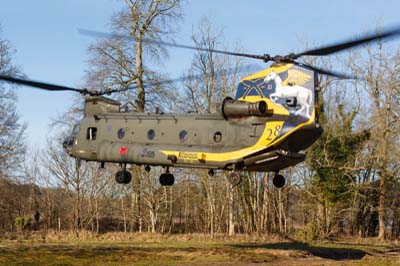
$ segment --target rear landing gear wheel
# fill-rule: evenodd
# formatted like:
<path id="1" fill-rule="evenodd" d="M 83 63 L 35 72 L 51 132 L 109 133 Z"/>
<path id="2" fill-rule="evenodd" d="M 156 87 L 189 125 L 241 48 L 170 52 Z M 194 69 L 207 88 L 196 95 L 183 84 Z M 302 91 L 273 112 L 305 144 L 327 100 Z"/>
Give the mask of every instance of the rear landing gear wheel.
<path id="1" fill-rule="evenodd" d="M 162 174 L 161 173 L 159 180 L 160 184 L 163 186 L 172 186 L 174 183 L 175 179 L 173 175 L 171 173 L 167 172 Z"/>
<path id="2" fill-rule="evenodd" d="M 228 175 L 228 180 L 230 184 L 234 187 L 240 184 L 241 180 L 241 175 L 237 172 L 233 172 Z"/>
<path id="3" fill-rule="evenodd" d="M 273 182 L 274 186 L 278 188 L 282 188 L 285 185 L 286 181 L 284 176 L 279 174 L 275 174 L 274 179 L 273 177 Z"/>
<path id="4" fill-rule="evenodd" d="M 173 175 L 169 172 L 169 167 L 167 167 L 166 170 L 166 172 L 160 175 L 159 180 L 160 184 L 163 186 L 172 186 L 174 183 L 175 179 Z"/>
<path id="5" fill-rule="evenodd" d="M 116 182 L 120 184 L 129 184 L 131 182 L 132 178 L 131 173 L 129 171 L 123 170 L 121 170 L 116 173 L 115 178 Z"/>

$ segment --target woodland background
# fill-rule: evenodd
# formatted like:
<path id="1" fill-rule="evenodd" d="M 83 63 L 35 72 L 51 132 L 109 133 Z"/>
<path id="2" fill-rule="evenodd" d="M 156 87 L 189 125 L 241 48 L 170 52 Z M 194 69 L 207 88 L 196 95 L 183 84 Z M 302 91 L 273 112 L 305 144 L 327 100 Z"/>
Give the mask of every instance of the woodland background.
<path id="1" fill-rule="evenodd" d="M 52 135 L 48 140 L 48 146 L 40 149 L 27 148 L 25 126 L 20 120 L 17 111 L 16 86 L 0 83 L 0 236 L 11 237 L 17 233 L 67 231 L 78 232 L 91 231 L 97 234 L 108 232 L 125 232 L 178 233 L 192 233 L 233 235 L 237 234 L 282 235 L 305 241 L 346 237 L 392 239 L 400 239 L 400 121 L 400 50 L 381 42 L 376 45 L 367 46 L 337 56 L 320 59 L 307 58 L 307 63 L 340 70 L 359 76 L 359 80 L 341 80 L 325 76 L 319 76 L 320 103 L 318 107 L 324 134 L 307 152 L 308 157 L 305 162 L 284 172 L 288 182 L 284 188 L 276 189 L 271 182 L 271 175 L 264 173 L 243 173 L 242 185 L 232 188 L 221 170 L 211 177 L 206 170 L 174 169 L 176 184 L 171 187 L 160 187 L 158 179 L 162 169 L 154 167 L 148 174 L 142 167 L 130 166 L 133 176 L 133 182 L 126 186 L 117 184 L 113 179 L 118 165 L 106 165 L 106 169 L 100 169 L 98 164 L 82 162 L 81 167 L 63 151 L 61 143 L 82 115 L 83 97 L 77 97 L 73 106 L 62 115 L 54 118 Z M 239 79 L 248 74 L 249 66 L 241 59 L 194 50 L 191 66 L 182 79 L 172 83 L 161 83 L 167 78 L 151 70 L 151 65 L 161 63 L 168 50 L 157 41 L 172 41 L 182 17 L 181 0 L 125 0 L 126 7 L 111 18 L 111 32 L 130 37 L 119 39 L 95 38 L 88 50 L 89 57 L 85 85 L 91 89 L 120 89 L 136 84 L 135 89 L 112 96 L 122 102 L 131 102 L 137 112 L 153 111 L 158 107 L 165 112 L 185 112 L 208 113 L 217 111 L 224 96 L 234 96 Z M 199 48 L 222 49 L 244 52 L 240 45 L 233 46 L 223 35 L 223 31 L 214 25 L 205 17 L 193 31 L 193 43 Z M 13 64 L 14 51 L 6 36 L 0 36 L 0 74 L 24 76 L 22 68 Z"/>

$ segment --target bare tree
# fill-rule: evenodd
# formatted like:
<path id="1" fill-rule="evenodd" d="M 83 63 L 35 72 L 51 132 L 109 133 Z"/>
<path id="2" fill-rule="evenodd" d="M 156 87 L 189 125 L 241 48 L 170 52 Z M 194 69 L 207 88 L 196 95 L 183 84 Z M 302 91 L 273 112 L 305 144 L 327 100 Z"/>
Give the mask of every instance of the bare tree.
<path id="1" fill-rule="evenodd" d="M 186 97 L 183 100 L 182 109 L 198 113 L 209 113 L 216 112 L 224 97 L 233 95 L 242 63 L 240 59 L 212 53 L 212 52 L 197 51 L 187 72 L 187 78 L 184 84 Z M 201 187 L 205 194 L 207 204 L 206 215 L 208 221 L 205 225 L 208 229 L 209 234 L 213 237 L 215 232 L 222 230 L 221 223 L 217 221 L 223 217 L 225 223 L 228 218 L 229 234 L 234 235 L 233 191 L 230 185 L 225 179 L 221 179 L 225 175 L 210 176 L 204 171 L 197 171 L 201 183 Z M 215 30 L 211 22 L 208 18 L 203 18 L 200 22 L 197 30 L 193 34 L 192 39 L 197 48 L 216 49 L 218 45 L 222 45 L 223 39 L 223 35 L 222 31 Z M 225 196 L 229 201 L 219 201 L 221 194 L 216 192 L 221 190 L 229 192 Z M 228 202 L 228 207 L 223 203 Z M 230 214 L 225 215 L 227 210 Z"/>
<path id="2" fill-rule="evenodd" d="M 125 0 L 127 7 L 112 17 L 112 31 L 117 35 L 121 35 L 130 36 L 130 38 L 123 38 L 107 39 L 99 41 L 91 45 L 89 49 L 91 57 L 89 61 L 89 67 L 87 79 L 89 86 L 95 89 L 119 89 L 128 87 L 135 84 L 137 89 L 134 93 L 137 112 L 143 112 L 148 105 L 161 105 L 166 103 L 165 98 L 170 99 L 172 95 L 167 90 L 163 90 L 158 86 L 156 81 L 160 79 L 161 74 L 151 70 L 149 66 L 151 62 L 161 63 L 163 58 L 167 56 L 166 50 L 156 43 L 163 38 L 168 38 L 174 30 L 174 26 L 180 20 L 181 14 L 180 0 Z M 152 85 L 148 84 L 145 90 L 145 80 L 150 81 Z M 128 100 L 132 100 L 131 97 L 127 91 Z"/>
<path id="3" fill-rule="evenodd" d="M 222 99 L 227 96 L 233 96 L 237 83 L 240 78 L 239 74 L 243 68 L 243 61 L 239 58 L 225 55 L 215 54 L 211 52 L 207 52 L 197 51 L 193 59 L 192 63 L 187 73 L 187 78 L 185 82 L 185 89 L 186 99 L 189 99 L 189 102 L 186 101 L 186 110 L 198 113 L 209 113 L 217 111 Z M 192 39 L 197 48 L 213 49 L 217 49 L 217 46 L 223 46 L 224 39 L 222 30 L 219 31 L 215 29 L 212 23 L 208 18 L 204 17 L 200 22 L 197 30 L 193 34 Z"/>
<path id="4" fill-rule="evenodd" d="M 2 83 L 0 85 L 0 178 L 9 175 L 11 170 L 17 170 L 21 165 L 21 159 L 25 152 L 24 133 L 26 129 L 26 124 L 21 124 L 19 116 L 17 112 L 16 104 L 17 98 L 12 86 L 8 84 Z M 19 68 L 12 63 L 12 56 L 14 52 L 10 45 L 9 41 L 0 38 L 0 74 L 5 75 L 21 75 Z"/>
<path id="5" fill-rule="evenodd" d="M 123 89 L 135 85 L 135 91 L 130 90 L 124 95 L 118 96 L 126 101 L 135 101 L 136 111 L 142 112 L 150 107 L 159 106 L 170 110 L 173 103 L 171 99 L 175 96 L 173 89 L 162 89 L 157 81 L 162 80 L 162 74 L 151 69 L 151 63 L 162 64 L 163 58 L 167 56 L 167 51 L 156 43 L 162 39 L 169 38 L 173 32 L 181 17 L 181 0 L 125 0 L 126 7 L 111 18 L 111 29 L 114 34 L 128 36 L 128 38 L 103 39 L 89 46 L 90 55 L 87 82 L 92 89 Z M 143 207 L 153 203 L 152 199 L 142 195 L 143 187 L 141 183 L 146 174 L 141 170 L 132 166 L 133 175 L 131 204 L 132 208 L 131 213 L 136 228 L 141 232 L 143 223 Z M 152 225 L 157 215 L 153 214 Z M 144 196 L 145 204 L 141 204 Z M 154 179 L 154 174 L 150 177 Z"/>
<path id="6" fill-rule="evenodd" d="M 99 197 L 109 182 L 110 176 L 106 171 L 102 171 L 97 164 L 83 162 L 70 158 L 58 143 L 61 142 L 56 140 L 48 140 L 48 153 L 43 155 L 43 160 L 48 171 L 53 177 L 53 181 L 50 185 L 53 187 L 59 187 L 63 188 L 69 197 L 72 204 L 72 223 L 71 228 L 76 231 L 90 226 L 98 232 L 98 215 L 99 209 L 95 198 Z M 96 219 L 96 226 L 94 226 L 94 219 Z M 85 208 L 86 202 L 89 206 Z"/>
<path id="7" fill-rule="evenodd" d="M 390 53 L 384 48 L 384 43 L 379 43 L 376 48 L 367 47 L 365 57 L 354 55 L 349 59 L 349 63 L 356 74 L 363 78 L 354 84 L 357 88 L 364 89 L 367 96 L 365 100 L 370 108 L 366 109 L 368 114 L 366 118 L 371 125 L 371 140 L 369 150 L 373 165 L 371 174 L 375 172 L 379 179 L 379 202 L 378 206 L 379 222 L 379 232 L 378 237 L 381 239 L 385 238 L 387 214 L 386 209 L 387 204 L 388 186 L 399 177 L 399 164 L 399 112 L 400 108 L 399 97 L 400 88 L 399 84 L 400 78 L 400 55 L 398 50 Z"/>

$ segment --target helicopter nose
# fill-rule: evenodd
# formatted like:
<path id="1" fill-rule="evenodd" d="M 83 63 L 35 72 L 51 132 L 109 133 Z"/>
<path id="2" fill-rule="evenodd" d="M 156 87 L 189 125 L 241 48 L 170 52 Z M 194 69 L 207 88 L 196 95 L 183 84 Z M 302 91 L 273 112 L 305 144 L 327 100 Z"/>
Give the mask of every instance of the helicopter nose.
<path id="1" fill-rule="evenodd" d="M 63 142 L 63 146 L 64 150 L 68 152 L 69 154 L 71 150 L 75 139 L 73 136 L 69 136 L 65 138 Z"/>

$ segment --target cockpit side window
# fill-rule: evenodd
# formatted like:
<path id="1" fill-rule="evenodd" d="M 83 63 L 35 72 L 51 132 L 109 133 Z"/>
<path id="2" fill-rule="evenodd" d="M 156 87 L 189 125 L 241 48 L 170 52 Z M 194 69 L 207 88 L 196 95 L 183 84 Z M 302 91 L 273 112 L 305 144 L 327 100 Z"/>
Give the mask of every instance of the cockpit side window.
<path id="1" fill-rule="evenodd" d="M 243 98 L 249 96 L 255 96 L 264 97 L 263 93 L 262 91 L 265 86 L 265 83 L 263 78 L 255 78 L 257 79 L 245 80 L 241 81 L 238 86 L 236 95 L 235 99 L 238 100 L 239 98 Z"/>
<path id="2" fill-rule="evenodd" d="M 253 88 L 249 89 L 246 96 L 261 96 L 257 89 L 256 88 Z"/>
<path id="3" fill-rule="evenodd" d="M 97 128 L 95 127 L 90 127 L 87 129 L 87 133 L 86 138 L 89 140 L 96 140 L 97 132 Z"/>
<path id="4" fill-rule="evenodd" d="M 235 99 L 238 100 L 238 99 L 243 97 L 245 90 L 245 88 L 243 84 L 242 83 L 238 83 L 240 84 L 238 85 L 236 94 Z"/>
<path id="5" fill-rule="evenodd" d="M 78 134 L 79 130 L 79 124 L 75 124 L 73 128 L 72 133 L 71 135 L 76 136 Z"/>

